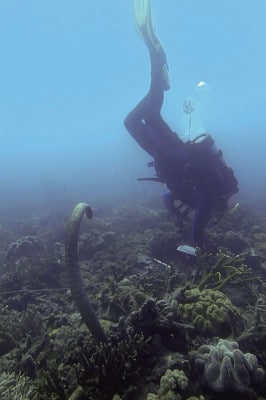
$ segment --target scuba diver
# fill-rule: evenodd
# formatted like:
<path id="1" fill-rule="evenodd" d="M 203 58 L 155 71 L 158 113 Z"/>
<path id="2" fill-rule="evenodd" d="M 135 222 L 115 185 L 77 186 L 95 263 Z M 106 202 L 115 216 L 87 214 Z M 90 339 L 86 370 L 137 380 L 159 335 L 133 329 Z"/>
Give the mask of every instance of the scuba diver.
<path id="1" fill-rule="evenodd" d="M 190 244 L 199 247 L 204 245 L 204 228 L 210 219 L 213 212 L 219 211 L 224 212 L 228 209 L 228 199 L 238 191 L 238 183 L 231 169 L 224 163 L 221 151 L 216 149 L 213 139 L 207 134 L 202 134 L 192 141 L 184 142 L 171 129 L 161 116 L 161 110 L 164 98 L 164 92 L 170 88 L 166 55 L 164 49 L 154 31 L 152 21 L 150 0 L 135 0 L 135 14 L 136 26 L 149 51 L 151 67 L 151 81 L 148 93 L 126 117 L 124 123 L 127 130 L 137 142 L 154 160 L 148 166 L 154 166 L 156 174 L 154 178 L 142 178 L 148 180 L 157 181 L 165 184 L 170 191 L 163 196 L 164 203 L 170 214 L 176 217 L 180 217 L 180 208 L 175 206 L 177 200 L 191 209 L 195 209 L 192 225 Z"/>

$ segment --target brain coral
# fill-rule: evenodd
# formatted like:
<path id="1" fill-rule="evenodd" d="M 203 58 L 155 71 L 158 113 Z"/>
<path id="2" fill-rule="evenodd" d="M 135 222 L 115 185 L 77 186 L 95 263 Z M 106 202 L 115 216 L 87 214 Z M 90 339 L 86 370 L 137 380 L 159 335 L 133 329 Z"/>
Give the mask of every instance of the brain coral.
<path id="1" fill-rule="evenodd" d="M 234 331 L 233 322 L 240 318 L 238 311 L 233 305 L 228 297 L 218 290 L 210 289 L 205 289 L 201 290 L 197 288 L 192 288 L 184 291 L 184 297 L 179 305 L 179 310 L 183 317 L 184 318 L 193 323 L 199 332 L 204 335 L 213 336 L 219 335 L 221 337 L 227 337 Z"/>

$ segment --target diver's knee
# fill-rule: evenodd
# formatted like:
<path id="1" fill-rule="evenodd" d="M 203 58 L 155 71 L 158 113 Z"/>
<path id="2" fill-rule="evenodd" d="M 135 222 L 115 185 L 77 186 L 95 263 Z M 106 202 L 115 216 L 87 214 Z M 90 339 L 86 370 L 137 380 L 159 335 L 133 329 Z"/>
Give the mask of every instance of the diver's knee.
<path id="1" fill-rule="evenodd" d="M 124 125 L 126 129 L 130 132 L 132 132 L 134 129 L 135 123 L 134 118 L 133 118 L 131 113 L 129 113 L 124 120 Z"/>
<path id="2" fill-rule="evenodd" d="M 125 128 L 129 131 L 129 130 L 131 126 L 131 121 L 130 114 L 128 114 L 124 120 L 124 124 Z"/>
<path id="3" fill-rule="evenodd" d="M 127 115 L 127 116 L 124 120 L 124 125 L 127 130 L 130 134 L 134 136 L 136 132 L 138 132 L 140 127 L 139 126 L 138 122 L 133 113 L 132 112 Z"/>

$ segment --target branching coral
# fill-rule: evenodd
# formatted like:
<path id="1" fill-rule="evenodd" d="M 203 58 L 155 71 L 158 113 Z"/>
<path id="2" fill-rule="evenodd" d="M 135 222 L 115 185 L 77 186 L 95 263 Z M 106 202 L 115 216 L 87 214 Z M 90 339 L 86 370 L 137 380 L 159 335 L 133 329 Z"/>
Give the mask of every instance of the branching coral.
<path id="1" fill-rule="evenodd" d="M 76 367 L 76 371 L 78 382 L 84 389 L 93 394 L 93 398 L 104 400 L 117 393 L 122 394 L 124 390 L 132 384 L 134 385 L 140 378 L 144 365 L 151 350 L 150 339 L 145 339 L 143 335 L 135 335 L 119 341 L 110 343 L 101 343 L 97 345 L 88 347 L 83 345 L 76 354 L 73 362 Z"/>
<path id="2" fill-rule="evenodd" d="M 39 400 L 54 399 L 67 399 L 76 392 L 85 392 L 84 399 L 103 400 L 110 400 L 114 394 L 118 394 L 125 398 L 127 393 L 139 384 L 148 360 L 151 367 L 150 355 L 153 350 L 150 339 L 145 339 L 143 335 L 124 336 L 123 339 L 112 337 L 111 341 L 98 343 L 89 336 L 78 335 L 70 351 L 69 347 L 73 339 L 68 341 L 65 347 L 61 345 L 61 352 L 65 356 L 60 358 L 53 357 L 51 361 L 49 360 L 47 368 L 42 373 L 42 380 L 40 390 L 42 394 Z M 49 354 L 54 348 L 50 346 Z"/>
<path id="3" fill-rule="evenodd" d="M 0 376 L 0 398 L 7 400 L 25 400 L 25 399 L 29 400 L 33 400 L 37 397 L 37 392 L 29 378 L 21 374 L 16 375 L 15 373 L 2 373 Z"/>
<path id="4" fill-rule="evenodd" d="M 239 350 L 237 342 L 220 339 L 216 345 L 202 345 L 196 353 L 195 360 L 195 364 L 200 380 L 203 385 L 207 386 L 215 392 L 225 392 L 230 390 L 241 393 L 248 392 L 252 383 L 261 383 L 264 376 L 264 372 L 262 368 L 258 366 L 256 355 L 248 353 L 243 353 Z"/>
<path id="5" fill-rule="evenodd" d="M 200 271 L 205 271 L 205 274 L 203 275 L 198 283 L 198 289 L 211 288 L 219 290 L 223 288 L 228 284 L 244 284 L 256 280 L 256 278 L 250 276 L 251 272 L 250 268 L 244 263 L 244 259 L 239 255 L 228 255 L 221 251 L 219 251 L 214 262 L 210 268 L 208 259 L 210 255 L 205 253 L 198 253 L 198 262 L 200 267 Z"/>

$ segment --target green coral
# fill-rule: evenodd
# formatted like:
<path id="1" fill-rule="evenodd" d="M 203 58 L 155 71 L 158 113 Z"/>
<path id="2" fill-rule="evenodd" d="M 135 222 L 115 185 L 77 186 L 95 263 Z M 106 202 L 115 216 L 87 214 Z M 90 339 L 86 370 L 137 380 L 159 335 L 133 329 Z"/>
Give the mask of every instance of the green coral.
<path id="1" fill-rule="evenodd" d="M 166 373 L 161 377 L 160 382 L 160 386 L 157 394 L 152 393 L 148 393 L 147 400 L 177 400 L 181 399 L 181 398 L 178 392 L 177 393 L 178 389 L 185 390 L 188 386 L 189 380 L 185 374 L 183 370 L 175 369 L 176 370 L 167 369 Z"/>
<path id="2" fill-rule="evenodd" d="M 213 255 L 199 251 L 197 255 L 197 259 L 200 267 L 199 270 L 203 272 L 202 276 L 200 280 L 197 284 L 199 289 L 210 288 L 218 290 L 222 290 L 225 286 L 229 285 L 239 285 L 247 287 L 247 284 L 251 283 L 257 280 L 259 278 L 251 276 L 251 270 L 244 262 L 244 257 L 237 255 L 229 255 L 220 250 L 216 255 L 213 264 Z"/>
<path id="3" fill-rule="evenodd" d="M 0 398 L 7 400 L 23 400 L 27 399 L 28 400 L 33 400 L 37 398 L 37 392 L 36 388 L 32 385 L 32 381 L 27 377 L 25 375 L 21 374 L 16 375 L 15 373 L 2 373 L 0 376 Z"/>
<path id="4" fill-rule="evenodd" d="M 156 394 L 150 393 L 147 395 L 147 400 L 157 400 L 158 398 L 158 396 Z"/>
<path id="5" fill-rule="evenodd" d="M 115 394 L 112 399 L 113 400 L 122 400 L 122 398 L 117 394 Z"/>
<path id="6" fill-rule="evenodd" d="M 43 386 L 41 390 L 44 395 L 41 399 L 67 399 L 71 393 L 75 393 L 75 390 L 79 385 L 83 390 L 87 399 L 100 400 L 110 400 L 115 394 L 123 397 L 129 388 L 138 384 L 145 370 L 146 363 L 152 349 L 150 339 L 146 339 L 143 335 L 134 335 L 132 336 L 127 336 L 122 340 L 112 338 L 112 340 L 104 343 L 98 343 L 90 338 L 80 337 L 74 351 L 61 349 L 61 353 L 67 353 L 67 359 L 64 363 L 60 358 L 58 361 L 49 362 L 48 368 L 43 373 Z"/>
<path id="7" fill-rule="evenodd" d="M 135 287 L 129 280 L 125 278 L 119 282 L 117 282 L 111 278 L 107 278 L 106 281 L 97 297 L 102 307 L 103 315 L 115 322 L 117 322 L 121 316 L 131 314 L 129 313 L 141 306 L 146 300 L 146 295 L 144 291 Z"/>
<path id="8" fill-rule="evenodd" d="M 179 311 L 183 317 L 194 325 L 200 333 L 205 335 L 226 337 L 233 332 L 232 317 L 238 315 L 238 311 L 233 305 L 228 297 L 218 290 L 210 289 L 205 289 L 201 290 L 196 287 L 186 290 L 185 290 L 183 299 L 181 304 L 179 304 Z"/>
<path id="9" fill-rule="evenodd" d="M 188 383 L 188 379 L 182 370 L 176 369 L 174 370 L 168 369 L 165 374 L 161 377 L 160 384 L 159 394 L 165 394 L 167 391 L 176 389 L 177 387 L 183 390 L 187 387 Z"/>

